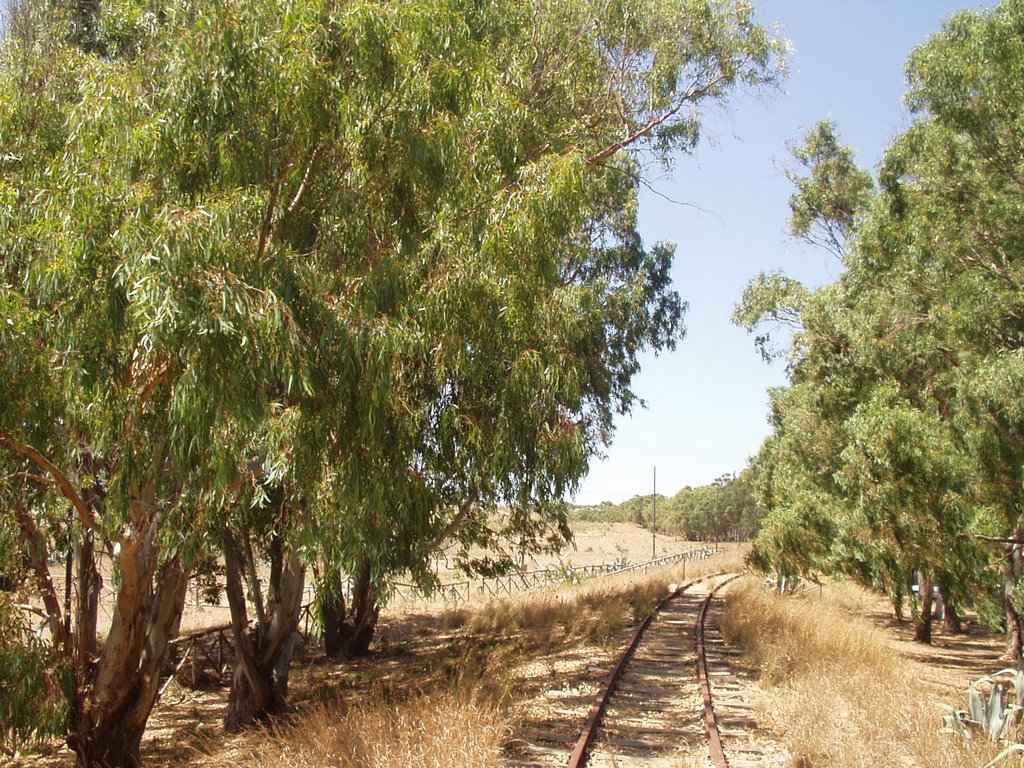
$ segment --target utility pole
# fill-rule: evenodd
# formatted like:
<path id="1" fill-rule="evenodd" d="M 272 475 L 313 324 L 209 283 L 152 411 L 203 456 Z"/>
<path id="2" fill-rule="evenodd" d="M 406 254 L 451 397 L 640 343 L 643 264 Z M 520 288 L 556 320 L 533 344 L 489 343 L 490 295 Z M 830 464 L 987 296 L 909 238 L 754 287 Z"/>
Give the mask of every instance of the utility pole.
<path id="1" fill-rule="evenodd" d="M 652 505 L 652 560 L 656 558 L 656 511 L 657 507 L 656 488 L 656 465 L 653 471 Z"/>
<path id="2" fill-rule="evenodd" d="M 718 525 L 720 524 L 721 488 L 724 481 L 724 475 L 716 479 L 716 504 L 715 521 L 713 525 L 713 533 L 715 544 L 715 550 L 717 553 L 718 547 Z"/>

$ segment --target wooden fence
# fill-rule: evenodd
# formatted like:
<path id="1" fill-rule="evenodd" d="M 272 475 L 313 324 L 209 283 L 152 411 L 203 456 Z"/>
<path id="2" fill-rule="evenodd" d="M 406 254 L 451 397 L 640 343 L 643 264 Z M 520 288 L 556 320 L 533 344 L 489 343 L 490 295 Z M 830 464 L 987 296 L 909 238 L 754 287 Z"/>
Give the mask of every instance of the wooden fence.
<path id="1" fill-rule="evenodd" d="M 652 560 L 634 564 L 628 564 L 620 562 L 579 566 L 567 565 L 563 567 L 517 572 L 498 577 L 493 577 L 476 580 L 437 584 L 431 592 L 425 594 L 417 585 L 395 582 L 391 585 L 393 594 L 408 601 L 439 600 L 448 603 L 466 602 L 476 597 L 487 599 L 510 596 L 522 590 L 528 590 L 560 583 L 573 583 L 594 577 L 636 571 L 646 573 L 649 568 L 675 564 L 694 559 L 703 559 L 712 555 L 716 550 L 704 547 L 669 554 Z"/>
<path id="2" fill-rule="evenodd" d="M 678 552 L 640 563 L 628 564 L 622 562 L 521 571 L 504 576 L 436 585 L 431 593 L 426 593 L 415 585 L 397 582 L 391 584 L 392 594 L 408 601 L 443 601 L 450 604 L 456 604 L 478 598 L 485 600 L 514 595 L 518 592 L 562 583 L 576 583 L 589 578 L 637 571 L 645 573 L 651 568 L 682 563 L 690 560 L 703 559 L 715 554 L 717 550 L 704 547 Z M 161 697 L 173 678 L 190 687 L 197 687 L 205 682 L 222 681 L 225 672 L 233 663 L 235 652 L 230 624 L 223 624 L 182 635 L 171 641 L 167 671 L 169 676 L 160 689 Z M 313 604 L 311 600 L 300 608 L 298 634 L 304 643 L 319 641 L 313 613 Z"/>

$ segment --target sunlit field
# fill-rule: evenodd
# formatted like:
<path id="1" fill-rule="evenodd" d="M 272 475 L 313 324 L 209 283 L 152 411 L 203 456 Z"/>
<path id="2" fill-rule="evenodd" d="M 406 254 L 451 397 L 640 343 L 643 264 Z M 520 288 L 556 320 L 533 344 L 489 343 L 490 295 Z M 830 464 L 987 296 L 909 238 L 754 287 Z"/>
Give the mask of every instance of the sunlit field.
<path id="1" fill-rule="evenodd" d="M 748 650 L 750 666 L 758 671 L 764 694 L 759 719 L 780 736 L 790 751 L 794 768 L 832 768 L 898 766 L 927 766 L 937 768 L 979 768 L 1001 750 L 979 737 L 968 747 L 942 730 L 942 716 L 952 706 L 966 706 L 966 685 L 957 700 L 943 700 L 924 666 L 895 651 L 892 636 L 858 615 L 875 598 L 853 587 L 841 585 L 812 590 L 803 597 L 782 597 L 768 591 L 753 576 L 737 584 L 729 593 L 723 628 L 728 639 Z"/>

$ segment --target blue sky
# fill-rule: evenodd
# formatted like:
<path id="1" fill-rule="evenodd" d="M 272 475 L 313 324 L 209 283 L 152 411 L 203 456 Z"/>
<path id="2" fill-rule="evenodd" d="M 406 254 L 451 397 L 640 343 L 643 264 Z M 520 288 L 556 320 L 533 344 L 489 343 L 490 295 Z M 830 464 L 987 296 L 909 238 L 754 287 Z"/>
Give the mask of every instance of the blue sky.
<path id="1" fill-rule="evenodd" d="M 634 388 L 648 407 L 618 420 L 616 434 L 604 460 L 595 462 L 574 501 L 580 505 L 622 500 L 652 491 L 653 467 L 657 467 L 657 491 L 670 496 L 686 485 L 703 485 L 725 472 L 741 471 L 767 434 L 767 388 L 785 383 L 784 363 L 764 364 L 754 349 L 752 337 L 728 321 L 747 281 L 760 271 L 780 269 L 814 287 L 834 279 L 841 268 L 834 257 L 798 243 L 787 236 L 788 200 L 792 189 L 782 172 L 789 159 L 787 144 L 797 141 L 820 118 L 834 119 L 843 142 L 852 146 L 860 165 L 874 169 L 890 140 L 910 124 L 902 99 L 906 87 L 903 66 L 910 51 L 940 29 L 944 19 L 961 9 L 988 9 L 993 3 L 952 2 L 945 0 L 859 0 L 753 0 L 761 24 L 778 24 L 793 48 L 789 75 L 779 92 L 736 98 L 726 112 L 708 114 L 704 140 L 694 155 L 679 157 L 672 175 L 655 181 L 658 192 L 697 207 L 674 205 L 649 192 L 641 194 L 640 229 L 646 242 L 669 241 L 677 244 L 674 285 L 690 306 L 686 319 L 687 337 L 673 354 L 645 358 Z"/>

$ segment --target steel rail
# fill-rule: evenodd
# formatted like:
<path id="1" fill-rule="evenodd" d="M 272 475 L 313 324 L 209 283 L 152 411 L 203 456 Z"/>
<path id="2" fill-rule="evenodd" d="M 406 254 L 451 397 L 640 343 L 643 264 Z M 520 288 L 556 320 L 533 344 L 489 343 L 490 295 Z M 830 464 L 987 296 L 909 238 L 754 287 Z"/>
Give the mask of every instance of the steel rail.
<path id="1" fill-rule="evenodd" d="M 656 609 L 646 616 L 635 632 L 629 644 L 614 666 L 605 680 L 591 709 L 584 727 L 571 755 L 568 764 L 569 768 L 585 768 L 589 749 L 595 737 L 605 710 L 623 669 L 637 647 L 644 632 L 650 624 Z M 673 598 L 689 585 L 683 585 L 668 596 Z"/>
<path id="2" fill-rule="evenodd" d="M 676 598 L 686 589 L 702 581 L 723 574 L 718 573 L 706 575 L 683 584 L 660 600 L 637 628 L 631 640 L 606 678 L 591 708 L 590 712 L 568 762 L 568 768 L 585 768 L 589 755 L 589 751 L 600 725 L 607 706 L 622 673 L 637 648 L 644 633 L 657 613 L 670 601 Z"/>
<path id="3" fill-rule="evenodd" d="M 702 603 L 698 616 L 696 637 L 697 653 L 697 667 L 700 689 L 703 697 L 705 726 L 708 739 L 708 746 L 711 759 L 717 768 L 728 768 L 728 760 L 725 753 L 714 709 L 709 675 L 706 661 L 704 637 L 706 615 L 712 599 L 717 591 L 735 579 L 739 578 L 739 574 L 726 579 L 709 592 Z"/>

